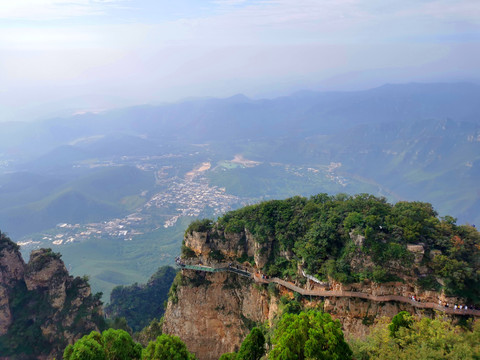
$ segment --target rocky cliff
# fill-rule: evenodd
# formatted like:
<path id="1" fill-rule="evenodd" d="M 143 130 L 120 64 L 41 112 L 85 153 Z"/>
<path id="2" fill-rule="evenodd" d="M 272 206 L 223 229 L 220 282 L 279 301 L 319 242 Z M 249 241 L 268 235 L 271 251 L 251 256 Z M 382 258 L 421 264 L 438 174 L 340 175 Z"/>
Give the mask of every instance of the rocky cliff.
<path id="1" fill-rule="evenodd" d="M 64 348 L 85 334 L 93 330 L 98 330 L 103 323 L 103 316 L 101 308 L 101 303 L 98 296 L 92 296 L 90 287 L 85 279 L 70 276 L 59 254 L 54 253 L 48 249 L 41 249 L 32 252 L 29 263 L 25 264 L 20 254 L 18 246 L 7 237 L 0 233 L 0 349 L 1 359 L 43 359 L 60 358 Z"/>
<path id="2" fill-rule="evenodd" d="M 177 335 L 187 344 L 187 348 L 201 359 L 217 359 L 222 353 L 235 351 L 254 323 L 262 323 L 268 316 L 272 308 L 271 300 L 266 292 L 262 289 L 257 287 L 250 281 L 229 273 L 222 273 L 206 274 L 184 269 L 174 286 L 175 292 L 169 302 L 167 307 L 163 329 L 165 333 Z"/>
<path id="3" fill-rule="evenodd" d="M 428 309 L 420 309 L 408 303 L 393 301 L 385 302 L 373 301 L 357 298 L 299 296 L 285 287 L 275 284 L 263 284 L 230 272 L 216 272 L 212 273 L 192 270 L 184 268 L 174 281 L 165 315 L 163 331 L 180 337 L 201 360 L 216 360 L 222 353 L 236 351 L 252 326 L 266 322 L 271 324 L 280 313 L 284 299 L 297 299 L 306 308 L 313 307 L 322 309 L 341 321 L 343 329 L 347 337 L 358 337 L 368 334 L 370 325 L 383 316 L 392 317 L 402 310 L 421 316 L 435 317 L 435 311 Z M 199 264 L 216 268 L 228 265 L 241 268 L 251 273 L 261 273 L 275 246 L 274 242 L 257 241 L 253 235 L 247 231 L 234 234 L 226 234 L 216 228 L 201 232 L 187 231 L 184 241 L 184 248 L 182 264 Z M 307 279 L 300 266 L 292 280 L 296 285 L 305 289 L 340 291 L 355 291 L 376 296 L 396 294 L 409 298 L 414 295 L 422 302 L 463 303 L 461 298 L 446 295 L 443 291 L 425 290 L 414 281 L 415 274 L 422 270 L 423 246 L 416 245 L 408 248 L 417 265 L 403 272 L 403 278 L 398 281 L 379 283 L 366 279 L 360 282 L 344 284 L 330 277 L 328 282 L 318 282 Z M 365 268 L 371 266 L 372 261 L 368 256 L 359 252 L 351 260 L 353 266 Z M 364 239 L 352 233 L 350 238 L 360 246 Z M 292 256 L 287 251 L 279 255 L 287 259 Z"/>

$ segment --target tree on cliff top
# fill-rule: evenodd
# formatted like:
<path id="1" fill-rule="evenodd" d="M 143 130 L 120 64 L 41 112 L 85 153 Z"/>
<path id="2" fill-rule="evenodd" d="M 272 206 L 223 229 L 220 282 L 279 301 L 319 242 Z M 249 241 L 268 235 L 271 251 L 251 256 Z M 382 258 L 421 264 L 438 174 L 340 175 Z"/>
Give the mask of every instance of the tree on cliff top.
<path id="1" fill-rule="evenodd" d="M 226 233 L 239 232 L 238 246 L 243 248 L 247 230 L 262 250 L 258 255 L 268 255 L 261 272 L 269 276 L 296 279 L 299 261 L 307 273 L 326 281 L 330 278 L 343 283 L 359 282 L 368 279 L 378 283 L 399 280 L 414 276 L 419 266 L 427 270 L 428 277 L 418 279 L 418 285 L 427 290 L 444 290 L 448 296 L 464 297 L 466 303 L 480 304 L 480 233 L 473 226 L 456 224 L 456 220 L 450 216 L 440 218 L 430 203 L 401 201 L 393 205 L 388 203 L 385 199 L 366 194 L 350 196 L 343 194 L 333 196 L 319 194 L 309 198 L 295 197 L 289 199 L 266 201 L 226 213 L 214 223 L 208 220 L 194 221 L 186 232 L 207 231 L 210 237 L 224 239 Z M 420 266 L 415 262 L 415 256 L 408 245 L 422 245 L 424 255 Z M 183 256 L 194 256 L 193 251 L 184 246 Z M 356 261 L 368 257 L 371 261 Z"/>
<path id="2" fill-rule="evenodd" d="M 269 355 L 269 359 L 278 360 L 329 359 L 334 360 L 347 359 L 351 358 L 352 352 L 344 338 L 339 321 L 334 321 L 329 314 L 313 310 L 297 314 L 284 314 L 281 319 L 275 331 L 272 343 L 273 348 Z"/>
<path id="3" fill-rule="evenodd" d="M 17 251 L 20 249 L 20 246 L 18 245 L 14 242 L 4 233 L 0 230 L 0 251 L 1 251 L 5 248 L 11 248 Z"/>

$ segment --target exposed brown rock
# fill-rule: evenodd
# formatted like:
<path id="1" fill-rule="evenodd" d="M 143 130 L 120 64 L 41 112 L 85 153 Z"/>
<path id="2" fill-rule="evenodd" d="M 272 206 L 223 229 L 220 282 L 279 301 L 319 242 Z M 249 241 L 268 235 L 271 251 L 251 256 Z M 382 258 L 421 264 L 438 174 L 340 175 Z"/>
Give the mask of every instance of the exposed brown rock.
<path id="1" fill-rule="evenodd" d="M 272 248 L 272 241 L 268 241 L 264 243 L 259 243 L 247 229 L 239 233 L 227 233 L 216 229 L 209 232 L 198 232 L 194 231 L 186 235 L 185 240 L 185 245 L 196 253 L 197 258 L 204 262 L 211 262 L 210 253 L 213 251 L 218 251 L 228 260 L 234 260 L 243 256 L 253 257 L 255 263 L 258 268 L 262 268 L 266 264 Z"/>
<path id="2" fill-rule="evenodd" d="M 272 322 L 279 313 L 279 298 L 270 294 L 265 285 L 255 284 L 252 279 L 247 279 L 227 272 L 209 273 L 198 272 L 183 269 L 182 274 L 182 283 L 177 287 L 176 302 L 169 301 L 165 315 L 164 332 L 179 336 L 200 360 L 218 359 L 221 354 L 237 350 L 247 333 L 245 318 L 260 323 L 267 321 Z M 408 245 L 407 249 L 412 253 L 415 265 L 407 269 L 400 261 L 389 261 L 383 265 L 401 276 L 398 281 L 379 284 L 368 280 L 359 283 L 343 284 L 331 279 L 326 284 L 318 284 L 309 280 L 304 288 L 338 291 L 354 291 L 375 296 L 398 295 L 408 298 L 414 295 L 421 302 L 460 304 L 462 299 L 446 296 L 443 292 L 427 291 L 417 285 L 418 276 L 432 275 L 432 270 L 422 264 L 425 251 L 423 245 Z M 385 302 L 345 297 L 311 298 L 307 296 L 301 301 L 305 307 L 320 307 L 340 321 L 346 337 L 361 337 L 367 335 L 371 326 L 380 316 L 392 317 L 401 311 L 405 310 L 420 316 L 436 316 L 434 311 L 429 309 L 420 309 L 408 303 L 391 301 Z M 194 233 L 185 237 L 185 244 L 197 254 L 198 258 L 189 259 L 192 264 L 202 261 L 203 265 L 216 265 L 209 256 L 213 251 L 220 252 L 228 262 L 246 255 L 254 257 L 255 264 L 249 271 L 262 268 L 266 263 L 274 244 L 274 239 L 259 243 L 247 230 L 237 234 L 224 234 L 215 229 L 206 233 Z M 361 251 L 365 237 L 351 233 L 350 237 L 357 245 L 350 258 L 350 265 L 353 271 L 373 271 L 376 267 L 370 256 Z M 293 293 L 284 287 L 276 285 L 282 296 L 294 297 Z M 279 255 L 287 258 L 292 256 L 284 251 Z M 303 273 L 299 267 L 298 274 Z M 435 252 L 429 256 L 437 256 Z"/>
<path id="3" fill-rule="evenodd" d="M 90 287 L 84 279 L 71 277 L 59 255 L 48 249 L 37 250 L 32 252 L 29 263 L 25 264 L 20 254 L 18 246 L 0 233 L 0 335 L 9 335 L 9 330 L 15 319 L 13 315 L 17 310 L 17 317 L 21 309 L 16 310 L 14 305 L 16 296 L 20 296 L 29 303 L 37 303 L 37 309 L 42 313 L 22 313 L 32 320 L 32 326 L 39 326 L 43 339 L 43 344 L 50 343 L 50 352 L 43 348 L 38 350 L 39 354 L 33 355 L 38 359 L 60 358 L 66 345 L 72 343 L 85 334 L 93 330 L 98 330 L 97 322 L 102 319 L 101 303 L 98 298 L 92 297 Z M 23 358 L 21 354 L 10 358 Z"/>
<path id="4" fill-rule="evenodd" d="M 260 288 L 255 286 L 251 281 L 226 272 L 209 274 L 198 273 L 188 270 L 182 270 L 184 278 L 184 285 L 178 287 L 177 292 L 178 302 L 169 301 L 165 316 L 165 321 L 163 327 L 165 333 L 177 335 L 185 342 L 189 350 L 193 352 L 202 360 L 216 360 L 222 353 L 236 351 L 248 332 L 247 321 L 262 322 L 268 318 L 270 305 L 267 293 Z M 190 283 L 191 279 L 197 280 L 203 278 L 204 284 L 196 286 Z"/>
<path id="5" fill-rule="evenodd" d="M 360 247 L 363 246 L 363 245 L 365 241 L 365 236 L 359 234 L 355 234 L 354 230 L 349 233 L 350 238 L 354 241 L 355 245 Z"/>
<path id="6" fill-rule="evenodd" d="M 10 292 L 17 282 L 23 279 L 25 264 L 18 250 L 18 246 L 0 233 L 0 335 L 6 334 L 13 320 L 9 303 Z"/>
<path id="7" fill-rule="evenodd" d="M 425 251 L 423 246 L 418 244 L 408 244 L 407 246 L 407 250 L 413 253 L 415 257 L 414 260 L 416 264 L 419 264 L 422 260 L 424 256 Z"/>

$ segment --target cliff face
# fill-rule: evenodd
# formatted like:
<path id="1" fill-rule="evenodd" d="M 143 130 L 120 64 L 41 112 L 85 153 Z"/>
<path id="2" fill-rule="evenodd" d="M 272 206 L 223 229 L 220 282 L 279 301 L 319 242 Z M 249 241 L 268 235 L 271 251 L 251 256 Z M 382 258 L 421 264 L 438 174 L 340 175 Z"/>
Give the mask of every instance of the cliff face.
<path id="1" fill-rule="evenodd" d="M 103 320 L 100 299 L 91 295 L 89 284 L 83 279 L 70 276 L 63 262 L 58 254 L 53 253 L 49 250 L 43 249 L 32 252 L 30 260 L 26 265 L 22 259 L 17 245 L 2 235 L 0 242 L 0 353 L 3 359 L 35 359 L 60 358 L 64 348 L 85 334 L 93 330 L 98 330 Z"/>
<path id="2" fill-rule="evenodd" d="M 0 336 L 6 334 L 9 327 L 13 320 L 11 310 L 9 304 L 9 300 L 10 290 L 16 286 L 17 284 L 24 276 L 25 265 L 18 250 L 18 246 L 12 242 L 5 239 L 0 239 Z"/>
<path id="3" fill-rule="evenodd" d="M 178 336 L 186 343 L 189 350 L 193 352 L 202 360 L 218 359 L 221 354 L 237 350 L 252 325 L 272 321 L 279 313 L 281 295 L 294 299 L 294 293 L 282 286 L 271 284 L 267 285 L 255 283 L 253 279 L 226 272 L 209 273 L 183 269 L 175 281 L 165 315 L 164 332 Z M 183 260 L 187 264 L 202 264 L 208 266 L 217 266 L 221 263 L 233 262 L 252 272 L 259 271 L 266 263 L 274 243 L 259 243 L 247 232 L 230 235 L 213 230 L 213 232 L 193 232 L 185 236 L 185 245 L 191 250 L 190 257 Z M 305 296 L 301 301 L 305 307 L 321 307 L 342 323 L 344 332 L 347 337 L 365 336 L 376 319 L 383 316 L 392 317 L 402 310 L 422 316 L 436 316 L 433 310 L 421 310 L 407 303 L 395 302 L 381 302 L 355 298 L 329 297 L 322 298 Z M 330 279 L 328 284 L 319 284 L 305 278 L 300 281 L 302 271 L 299 267 L 295 284 L 305 289 L 341 291 L 354 291 L 377 296 L 394 294 L 409 297 L 414 295 L 423 302 L 437 302 L 461 303 L 461 299 L 446 297 L 443 293 L 423 290 L 415 284 L 413 272 L 405 271 L 405 278 L 401 281 L 378 283 L 367 280 L 357 283 L 345 285 Z M 369 258 L 358 254 L 352 260 L 352 266 L 369 266 Z M 417 257 L 416 262 L 420 263 L 423 254 L 420 246 L 410 250 Z M 246 258 L 251 262 L 239 264 L 239 260 Z M 284 253 L 283 257 L 288 258 L 290 254 Z M 355 241 L 362 241 L 353 235 Z"/>
<path id="4" fill-rule="evenodd" d="M 270 314 L 275 306 L 265 290 L 257 286 L 251 281 L 230 273 L 202 273 L 189 270 L 183 270 L 181 275 L 178 279 L 178 283 L 174 286 L 175 290 L 174 299 L 169 301 L 165 315 L 165 321 L 163 327 L 165 333 L 177 335 L 185 342 L 189 351 L 193 352 L 202 360 L 216 360 L 221 354 L 238 350 L 239 346 L 249 331 L 249 327 L 254 323 L 262 323 Z"/>

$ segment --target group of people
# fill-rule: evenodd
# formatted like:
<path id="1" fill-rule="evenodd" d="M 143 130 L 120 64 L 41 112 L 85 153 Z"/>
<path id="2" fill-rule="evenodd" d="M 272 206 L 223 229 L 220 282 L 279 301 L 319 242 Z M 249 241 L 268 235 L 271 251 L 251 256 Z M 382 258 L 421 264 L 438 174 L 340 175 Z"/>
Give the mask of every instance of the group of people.
<path id="1" fill-rule="evenodd" d="M 452 308 L 455 310 L 469 310 L 467 309 L 479 310 L 478 308 L 474 306 L 460 305 L 455 304 L 453 305 L 449 303 L 439 300 L 438 302 L 439 306 L 442 306 L 446 308 Z M 415 295 L 411 295 L 410 298 L 411 300 L 416 302 L 420 302 L 420 301 Z"/>
<path id="2" fill-rule="evenodd" d="M 263 274 L 259 274 L 259 276 L 262 278 L 260 279 L 267 280 L 268 278 L 269 277 Z"/>
<path id="3" fill-rule="evenodd" d="M 474 306 L 461 305 L 446 303 L 448 302 L 443 302 L 440 300 L 438 301 L 439 305 L 445 307 L 445 308 L 449 308 L 451 307 L 455 310 L 467 310 L 469 309 L 474 310 L 478 310 L 478 308 Z"/>

